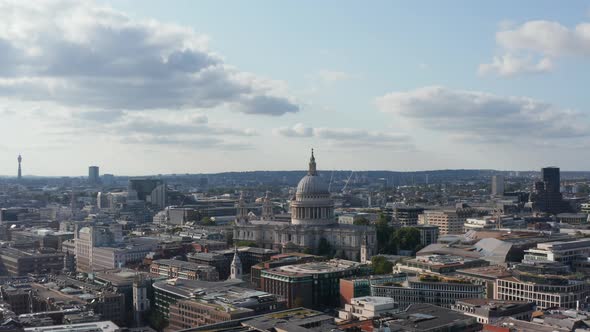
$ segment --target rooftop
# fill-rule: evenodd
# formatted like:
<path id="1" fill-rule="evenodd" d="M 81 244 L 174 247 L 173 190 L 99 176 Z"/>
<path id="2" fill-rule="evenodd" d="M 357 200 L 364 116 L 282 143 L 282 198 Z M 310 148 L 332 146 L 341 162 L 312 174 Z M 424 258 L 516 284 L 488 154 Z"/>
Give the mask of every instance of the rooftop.
<path id="1" fill-rule="evenodd" d="M 180 279 L 168 279 L 170 280 L 156 282 L 153 284 L 155 289 L 157 289 L 172 293 L 184 298 L 190 298 L 196 293 L 208 290 L 240 285 L 244 282 L 240 280 L 212 281 L 190 280 Z"/>
<path id="2" fill-rule="evenodd" d="M 445 326 L 457 324 L 455 328 L 466 327 L 464 323 L 471 322 L 475 323 L 475 319 L 449 309 L 444 308 L 429 304 L 412 304 L 403 312 L 397 314 L 393 314 L 392 317 L 385 320 L 385 324 L 389 326 L 392 330 L 400 329 L 406 331 L 423 331 L 438 330 Z"/>
<path id="3" fill-rule="evenodd" d="M 177 260 L 171 259 L 161 259 L 151 262 L 154 264 L 166 265 L 169 266 L 179 268 L 194 270 L 213 270 L 216 268 L 215 267 L 207 265 L 201 265 L 196 263 Z"/>
<path id="4" fill-rule="evenodd" d="M 328 261 L 322 262 L 312 262 L 303 264 L 293 265 L 289 265 L 275 268 L 270 270 L 270 271 L 274 272 L 299 275 L 313 274 L 326 273 L 330 273 L 342 271 L 357 267 L 363 265 L 357 262 L 345 260 L 337 259 L 333 259 Z"/>
<path id="5" fill-rule="evenodd" d="M 376 305 L 392 304 L 395 303 L 394 299 L 390 297 L 372 296 L 364 296 L 362 297 L 356 297 L 351 299 L 351 303 L 354 302 L 361 302 L 368 303 Z"/>
<path id="6" fill-rule="evenodd" d="M 101 322 L 96 322 L 76 324 L 61 325 L 45 326 L 32 327 L 23 329 L 27 332 L 92 332 L 115 332 L 119 331 L 119 327 L 111 321 L 99 321 Z"/>
<path id="7" fill-rule="evenodd" d="M 467 275 L 471 276 L 475 276 L 492 279 L 496 279 L 509 277 L 513 274 L 505 267 L 497 265 L 489 265 L 491 266 L 479 267 L 466 269 L 462 269 L 455 271 L 459 274 Z"/>

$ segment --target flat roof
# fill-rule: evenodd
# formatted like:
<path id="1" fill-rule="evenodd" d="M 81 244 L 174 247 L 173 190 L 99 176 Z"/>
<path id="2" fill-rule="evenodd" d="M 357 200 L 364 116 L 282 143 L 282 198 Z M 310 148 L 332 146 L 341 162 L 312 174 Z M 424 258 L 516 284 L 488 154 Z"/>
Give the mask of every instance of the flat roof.
<path id="1" fill-rule="evenodd" d="M 464 269 L 457 270 L 456 273 L 461 274 L 474 276 L 485 277 L 493 279 L 496 279 L 508 277 L 512 275 L 510 271 L 505 267 L 497 265 L 491 265 L 489 266 L 472 268 Z"/>
<path id="2" fill-rule="evenodd" d="M 194 292 L 203 290 L 227 287 L 239 285 L 245 283 L 240 280 L 212 281 L 191 280 L 181 279 L 170 279 L 168 280 L 155 282 L 153 285 L 155 289 L 159 289 L 186 298 L 191 297 Z"/>
<path id="3" fill-rule="evenodd" d="M 312 262 L 303 264 L 289 265 L 276 268 L 269 270 L 275 272 L 281 272 L 299 274 L 310 274 L 327 273 L 343 271 L 352 268 L 357 267 L 363 264 L 357 262 L 345 260 L 337 259 L 333 259 L 328 261 L 322 262 Z"/>
<path id="4" fill-rule="evenodd" d="M 364 296 L 362 297 L 356 297 L 351 299 L 351 302 L 357 301 L 369 303 L 377 305 L 386 304 L 390 304 L 395 303 L 394 299 L 390 297 L 372 296 Z"/>
<path id="5" fill-rule="evenodd" d="M 470 317 L 455 311 L 429 304 L 411 304 L 403 313 L 393 314 L 391 321 L 390 319 L 385 322 L 392 327 L 399 326 L 413 330 L 419 331 L 422 330 L 433 330 L 437 328 L 452 324 L 457 323 L 463 320 L 471 320 L 475 321 L 475 318 Z M 462 325 L 457 327 L 463 327 Z"/>
<path id="6" fill-rule="evenodd" d="M 24 331 L 37 332 L 94 332 L 98 331 L 107 332 L 115 332 L 119 331 L 119 327 L 111 321 L 101 321 L 97 322 L 74 324 L 60 325 L 44 326 L 40 326 L 25 328 Z"/>

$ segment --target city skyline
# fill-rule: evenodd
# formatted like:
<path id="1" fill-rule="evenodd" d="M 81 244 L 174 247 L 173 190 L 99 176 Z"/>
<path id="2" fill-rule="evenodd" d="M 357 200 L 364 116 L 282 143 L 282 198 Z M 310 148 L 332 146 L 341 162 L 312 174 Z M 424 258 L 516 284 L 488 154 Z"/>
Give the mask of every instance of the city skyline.
<path id="1" fill-rule="evenodd" d="M 590 171 L 590 162 L 579 157 L 589 145 L 590 122 L 587 113 L 590 103 L 585 97 L 583 69 L 588 66 L 590 6 L 582 1 L 570 2 L 567 8 L 548 1 L 514 3 L 475 4 L 465 1 L 452 4 L 374 2 L 369 5 L 350 2 L 328 2 L 312 6 L 296 3 L 233 4 L 233 10 L 213 1 L 142 2 L 142 7 L 131 1 L 84 1 L 58 0 L 30 3 L 0 0 L 0 55 L 1 116 L 0 175 L 16 176 L 16 156 L 23 153 L 23 175 L 54 176 L 87 174 L 88 165 L 98 165 L 104 173 L 129 175 L 203 173 L 262 170 L 303 170 L 307 166 L 301 162 L 313 146 L 325 170 L 392 170 L 401 171 L 449 169 L 537 170 L 551 164 L 565 170 Z"/>

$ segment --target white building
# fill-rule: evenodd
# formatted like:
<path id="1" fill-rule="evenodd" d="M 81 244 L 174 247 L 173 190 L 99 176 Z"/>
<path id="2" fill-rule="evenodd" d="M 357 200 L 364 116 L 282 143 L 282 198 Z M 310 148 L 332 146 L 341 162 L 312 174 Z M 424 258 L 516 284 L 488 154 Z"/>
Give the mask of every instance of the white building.
<path id="1" fill-rule="evenodd" d="M 370 251 L 376 251 L 377 242 L 375 228 L 370 226 L 339 224 L 334 214 L 334 202 L 331 197 L 327 184 L 317 172 L 315 158 L 312 151 L 309 167 L 308 174 L 301 179 L 297 187 L 296 193 L 291 202 L 291 218 L 290 222 L 279 221 L 266 214 L 262 219 L 252 220 L 248 212 L 242 196 L 237 205 L 236 225 L 234 229 L 234 241 L 253 241 L 263 248 L 279 250 L 284 252 L 309 250 L 316 251 L 322 241 L 327 242 L 337 256 L 356 261 L 360 260 L 361 243 L 365 240 Z M 367 256 L 371 257 L 373 252 L 369 252 Z"/>
<path id="2" fill-rule="evenodd" d="M 389 297 L 369 296 L 352 298 L 350 304 L 345 304 L 345 308 L 339 311 L 338 318 L 335 318 L 337 322 L 341 321 L 360 320 L 366 320 L 381 316 L 382 314 L 389 313 L 395 313 L 399 311 L 398 306 L 393 299 Z"/>
<path id="3" fill-rule="evenodd" d="M 567 241 L 559 241 L 543 243 L 538 243 L 536 248 L 533 248 L 525 251 L 524 261 L 549 261 L 558 262 L 569 265 L 573 265 L 577 260 L 587 260 L 587 258 L 590 254 L 590 239 L 579 239 L 581 240 Z"/>

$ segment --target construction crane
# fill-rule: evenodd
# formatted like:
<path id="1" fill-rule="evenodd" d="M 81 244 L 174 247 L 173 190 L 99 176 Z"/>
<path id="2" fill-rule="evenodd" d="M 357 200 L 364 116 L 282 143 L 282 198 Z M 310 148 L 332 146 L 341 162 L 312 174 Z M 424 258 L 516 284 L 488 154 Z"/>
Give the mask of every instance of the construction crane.
<path id="1" fill-rule="evenodd" d="M 347 187 L 354 173 L 354 171 L 351 171 L 351 173 L 346 182 L 345 185 L 342 190 L 342 193 L 345 193 Z"/>
<path id="2" fill-rule="evenodd" d="M 331 192 L 331 186 L 333 181 L 334 173 L 334 169 L 331 174 L 330 182 L 329 183 L 328 192 Z"/>

